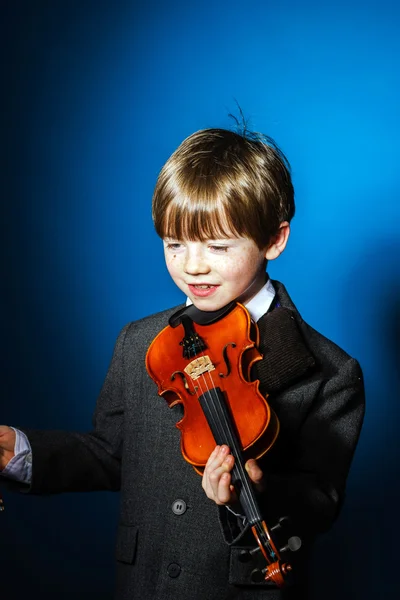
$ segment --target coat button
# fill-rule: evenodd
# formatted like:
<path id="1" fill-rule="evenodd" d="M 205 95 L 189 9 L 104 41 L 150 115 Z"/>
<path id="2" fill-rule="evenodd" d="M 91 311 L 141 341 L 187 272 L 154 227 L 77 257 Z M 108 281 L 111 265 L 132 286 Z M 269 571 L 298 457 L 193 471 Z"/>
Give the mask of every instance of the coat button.
<path id="1" fill-rule="evenodd" d="M 181 569 L 181 567 L 176 563 L 172 563 L 168 566 L 167 571 L 168 575 L 172 578 L 176 578 L 180 575 Z"/>
<path id="2" fill-rule="evenodd" d="M 172 507 L 172 511 L 177 515 L 181 515 L 186 512 L 187 508 L 186 502 L 182 499 L 178 499 L 173 502 Z"/>

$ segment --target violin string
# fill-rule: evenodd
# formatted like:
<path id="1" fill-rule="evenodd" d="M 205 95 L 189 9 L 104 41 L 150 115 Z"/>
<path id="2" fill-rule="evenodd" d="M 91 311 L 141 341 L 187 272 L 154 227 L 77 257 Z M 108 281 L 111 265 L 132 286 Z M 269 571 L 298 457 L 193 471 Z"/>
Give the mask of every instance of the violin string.
<path id="1" fill-rule="evenodd" d="M 221 404 L 211 376 L 209 372 L 208 375 L 212 386 L 209 386 L 204 375 L 201 376 L 207 392 L 203 392 L 203 388 L 199 382 L 202 393 L 206 395 L 210 400 L 212 404 L 211 408 L 213 420 L 212 424 L 218 432 L 222 439 L 226 438 L 226 442 L 232 453 L 232 449 L 236 455 L 235 466 L 243 486 L 241 493 L 245 495 L 243 499 L 246 505 L 242 507 L 249 512 L 248 517 L 249 521 L 253 524 L 258 520 L 259 511 L 254 497 L 252 488 L 250 486 L 247 474 L 240 459 L 240 449 L 231 430 L 231 424 L 225 417 L 225 427 L 224 429 L 222 417 L 224 417 L 223 410 L 217 410 Z"/>
<path id="2" fill-rule="evenodd" d="M 240 456 L 241 452 L 236 437 L 232 432 L 230 418 L 226 418 L 225 412 L 219 400 L 218 394 L 213 394 L 214 388 L 210 389 L 207 383 L 206 384 L 211 401 L 216 400 L 212 405 L 212 423 L 218 430 L 218 435 L 224 435 L 227 443 L 237 456 L 234 469 L 235 469 L 244 485 L 241 491 L 240 501 L 251 526 L 256 528 L 259 538 L 262 542 L 264 547 L 272 558 L 275 555 L 263 528 L 261 522 L 265 523 L 262 519 L 254 494 L 254 490 L 247 474 L 245 470 Z M 226 427 L 224 428 L 224 422 Z M 217 409 L 222 408 L 222 410 Z"/>
<path id="3" fill-rule="evenodd" d="M 253 522 L 257 521 L 259 512 L 253 495 L 253 491 L 250 487 L 247 474 L 245 471 L 240 458 L 240 449 L 234 441 L 231 433 L 229 420 L 226 428 L 227 431 L 220 427 L 221 423 L 218 419 L 219 415 L 213 419 L 214 427 L 218 429 L 218 433 L 223 437 L 228 434 L 227 446 L 234 450 L 238 460 L 235 461 L 236 469 L 239 473 L 240 478 L 244 486 L 245 494 L 244 501 L 247 496 L 247 508 L 249 512 L 249 521 Z M 206 399 L 208 394 L 208 396 L 213 403 L 214 414 L 216 411 L 216 407 L 220 404 L 213 380 L 210 372 L 206 372 L 212 386 L 209 386 L 203 373 L 196 381 L 199 385 L 202 394 Z M 201 384 L 201 380 L 202 380 L 206 389 L 205 392 Z M 205 351 L 201 351 L 200 355 L 205 356 Z M 193 355 L 195 355 L 195 351 L 193 348 Z M 246 505 L 242 507 L 246 510 Z M 243 495 L 243 490 L 241 492 Z"/>

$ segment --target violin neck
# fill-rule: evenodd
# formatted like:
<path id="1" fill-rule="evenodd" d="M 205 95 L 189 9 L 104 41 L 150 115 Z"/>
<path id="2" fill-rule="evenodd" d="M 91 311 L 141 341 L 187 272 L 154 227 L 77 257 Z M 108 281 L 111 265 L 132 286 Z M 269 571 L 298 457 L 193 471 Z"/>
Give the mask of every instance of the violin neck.
<path id="1" fill-rule="evenodd" d="M 259 523 L 263 520 L 254 491 L 253 485 L 245 469 L 243 455 L 237 432 L 233 422 L 223 394 L 220 388 L 216 387 L 199 396 L 199 401 L 212 433 L 217 445 L 227 445 L 235 459 L 234 466 L 231 473 L 232 479 L 232 484 L 235 488 L 241 506 L 250 526 Z"/>

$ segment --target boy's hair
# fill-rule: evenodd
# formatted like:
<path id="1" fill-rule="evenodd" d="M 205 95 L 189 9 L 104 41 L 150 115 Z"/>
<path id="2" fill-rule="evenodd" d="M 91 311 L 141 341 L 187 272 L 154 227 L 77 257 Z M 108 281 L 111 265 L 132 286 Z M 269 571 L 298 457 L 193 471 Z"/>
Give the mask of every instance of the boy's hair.
<path id="1" fill-rule="evenodd" d="M 158 177 L 153 196 L 153 218 L 156 231 L 161 238 L 200 240 L 213 239 L 234 235 L 251 238 L 261 250 L 269 245 L 282 222 L 291 220 L 295 213 L 294 195 L 289 163 L 274 141 L 268 137 L 247 132 L 242 135 L 226 129 L 207 129 L 196 132 L 185 139 L 164 165 Z"/>

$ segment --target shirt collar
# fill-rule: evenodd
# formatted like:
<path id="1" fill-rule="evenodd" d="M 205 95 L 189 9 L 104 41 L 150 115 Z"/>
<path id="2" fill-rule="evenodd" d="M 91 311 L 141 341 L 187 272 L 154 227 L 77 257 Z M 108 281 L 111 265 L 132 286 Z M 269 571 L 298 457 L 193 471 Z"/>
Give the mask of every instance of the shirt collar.
<path id="1" fill-rule="evenodd" d="M 269 278 L 265 284 L 261 289 L 245 306 L 248 311 L 254 322 L 256 322 L 267 312 L 271 305 L 274 299 L 276 293 L 274 288 L 270 279 Z M 186 303 L 187 306 L 193 303 L 191 301 L 188 297 Z"/>

